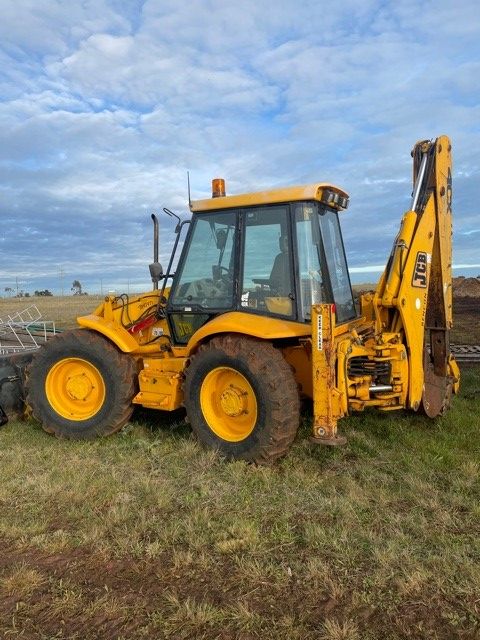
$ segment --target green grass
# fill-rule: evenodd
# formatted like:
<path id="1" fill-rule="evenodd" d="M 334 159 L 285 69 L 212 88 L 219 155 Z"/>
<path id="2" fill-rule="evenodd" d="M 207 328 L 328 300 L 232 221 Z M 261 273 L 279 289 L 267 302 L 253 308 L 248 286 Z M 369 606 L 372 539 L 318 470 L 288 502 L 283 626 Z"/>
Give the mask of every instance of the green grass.
<path id="1" fill-rule="evenodd" d="M 55 440 L 33 423 L 11 423 L 0 430 L 0 542 L 0 638 L 96 638 L 315 639 L 479 638 L 480 634 L 479 601 L 480 569 L 480 367 L 464 369 L 462 391 L 448 415 L 432 423 L 417 415 L 366 413 L 347 419 L 340 425 L 349 442 L 343 449 L 311 448 L 308 443 L 309 421 L 307 417 L 289 456 L 274 468 L 257 468 L 240 462 L 228 463 L 196 446 L 185 423 L 160 423 L 162 414 L 140 412 L 124 431 L 109 439 L 85 443 Z"/>

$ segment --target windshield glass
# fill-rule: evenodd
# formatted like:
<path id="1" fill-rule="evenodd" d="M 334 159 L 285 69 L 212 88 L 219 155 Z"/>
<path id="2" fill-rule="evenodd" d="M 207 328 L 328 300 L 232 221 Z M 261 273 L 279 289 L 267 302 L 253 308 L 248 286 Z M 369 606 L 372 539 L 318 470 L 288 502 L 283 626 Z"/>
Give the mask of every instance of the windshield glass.
<path id="1" fill-rule="evenodd" d="M 236 230 L 235 222 L 236 214 L 234 210 L 223 213 L 209 214 L 195 217 L 189 238 L 186 256 L 180 268 L 180 273 L 174 289 L 171 294 L 170 299 L 171 304 L 186 306 L 197 306 L 207 309 L 222 309 L 231 308 L 233 304 L 234 262 L 234 253 Z"/>
<path id="2" fill-rule="evenodd" d="M 356 317 L 356 313 L 343 244 L 337 212 L 320 204 L 319 211 L 320 229 L 326 264 L 336 310 L 336 318 L 338 323 L 343 323 Z"/>

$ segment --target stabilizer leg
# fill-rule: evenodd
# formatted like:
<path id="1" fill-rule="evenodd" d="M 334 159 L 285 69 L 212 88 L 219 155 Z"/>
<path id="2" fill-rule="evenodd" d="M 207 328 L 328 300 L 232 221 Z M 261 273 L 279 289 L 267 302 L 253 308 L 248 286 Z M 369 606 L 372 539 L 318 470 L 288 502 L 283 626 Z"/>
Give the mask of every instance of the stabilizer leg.
<path id="1" fill-rule="evenodd" d="M 312 443 L 330 446 L 338 446 L 346 443 L 346 438 L 337 434 L 337 421 L 342 415 L 340 404 L 340 393 L 336 387 L 335 368 L 335 349 L 333 335 L 335 323 L 334 305 L 325 304 L 312 306 L 312 352 L 314 413 L 313 432 L 311 439 Z"/>

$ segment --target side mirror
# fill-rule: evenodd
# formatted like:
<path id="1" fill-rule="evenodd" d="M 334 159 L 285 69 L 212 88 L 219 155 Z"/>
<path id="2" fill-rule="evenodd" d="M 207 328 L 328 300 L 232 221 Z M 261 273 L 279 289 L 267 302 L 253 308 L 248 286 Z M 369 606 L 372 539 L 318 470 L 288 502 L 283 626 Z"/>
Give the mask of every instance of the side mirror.
<path id="1" fill-rule="evenodd" d="M 163 274 L 163 270 L 162 266 L 159 262 L 155 262 L 151 264 L 150 263 L 149 268 L 151 277 L 153 282 L 158 282 L 162 278 Z"/>

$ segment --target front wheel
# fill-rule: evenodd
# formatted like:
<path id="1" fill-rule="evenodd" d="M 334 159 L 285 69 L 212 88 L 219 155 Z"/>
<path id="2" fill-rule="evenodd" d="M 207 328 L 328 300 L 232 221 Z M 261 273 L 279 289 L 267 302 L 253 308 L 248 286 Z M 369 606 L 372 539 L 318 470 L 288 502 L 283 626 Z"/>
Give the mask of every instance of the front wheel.
<path id="1" fill-rule="evenodd" d="M 233 335 L 221 335 L 202 346 L 192 358 L 186 372 L 184 391 L 187 414 L 193 430 L 202 444 L 218 450 L 227 457 L 233 459 L 243 459 L 260 464 L 270 464 L 280 457 L 286 454 L 295 437 L 298 428 L 300 411 L 298 390 L 292 371 L 279 350 L 270 343 L 243 336 Z"/>
<path id="2" fill-rule="evenodd" d="M 112 434 L 126 424 L 133 411 L 132 401 L 136 388 L 136 368 L 134 358 L 121 352 L 103 336 L 88 330 L 80 329 L 59 334 L 38 351 L 27 371 L 27 403 L 32 409 L 33 415 L 42 425 L 44 430 L 57 436 L 72 439 L 88 439 Z"/>

